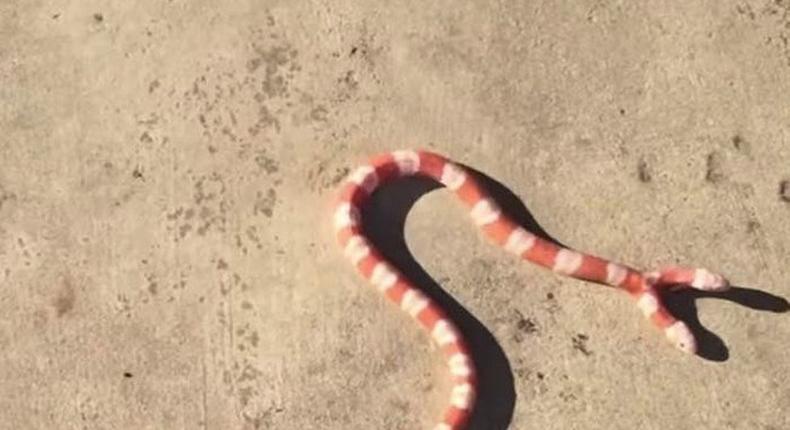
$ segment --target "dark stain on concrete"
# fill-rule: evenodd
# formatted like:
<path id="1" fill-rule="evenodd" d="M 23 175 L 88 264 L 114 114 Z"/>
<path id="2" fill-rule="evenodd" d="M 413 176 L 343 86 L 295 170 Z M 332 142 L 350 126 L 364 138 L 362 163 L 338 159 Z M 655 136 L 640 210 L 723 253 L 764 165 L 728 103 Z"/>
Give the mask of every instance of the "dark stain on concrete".
<path id="1" fill-rule="evenodd" d="M 279 165 L 276 160 L 266 155 L 266 154 L 262 152 L 256 155 L 255 160 L 256 164 L 267 174 L 271 174 L 275 173 L 279 171 Z"/>
<path id="2" fill-rule="evenodd" d="M 271 187 L 265 194 L 259 190 L 257 193 L 256 200 L 254 204 L 253 212 L 255 215 L 262 214 L 268 218 L 270 218 L 273 216 L 273 212 L 277 202 L 277 196 L 276 191 Z"/>
<path id="3" fill-rule="evenodd" d="M 14 193 L 7 191 L 0 183 L 0 209 L 1 211 L 3 207 L 6 202 L 16 199 L 16 195 Z"/>
<path id="4" fill-rule="evenodd" d="M 76 295 L 70 276 L 63 276 L 60 283 L 60 287 L 56 296 L 52 303 L 56 313 L 57 317 L 62 317 L 69 313 L 73 310 L 76 300 Z"/>
<path id="5" fill-rule="evenodd" d="M 717 152 L 712 152 L 707 155 L 706 161 L 706 173 L 705 180 L 712 183 L 718 183 L 724 180 L 725 176 L 722 170 L 722 164 L 721 155 Z"/>
<path id="6" fill-rule="evenodd" d="M 790 203 L 790 179 L 786 179 L 786 180 L 781 181 L 779 185 L 779 196 L 781 200 L 785 202 Z"/>
<path id="7" fill-rule="evenodd" d="M 572 338 L 572 344 L 574 349 L 582 353 L 583 355 L 588 356 L 592 355 L 592 351 L 589 350 L 587 346 L 587 341 L 590 339 L 587 335 L 579 333 Z"/>
<path id="8" fill-rule="evenodd" d="M 643 159 L 638 162 L 637 169 L 638 177 L 640 182 L 644 183 L 648 183 L 652 181 L 652 176 L 649 165 L 646 160 Z"/>

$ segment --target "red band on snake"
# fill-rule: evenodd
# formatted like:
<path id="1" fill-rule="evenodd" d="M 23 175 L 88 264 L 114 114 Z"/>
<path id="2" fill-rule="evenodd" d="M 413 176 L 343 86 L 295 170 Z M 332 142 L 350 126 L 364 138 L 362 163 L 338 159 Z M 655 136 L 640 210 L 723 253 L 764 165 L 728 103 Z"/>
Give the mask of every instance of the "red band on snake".
<path id="1" fill-rule="evenodd" d="M 644 315 L 656 325 L 677 348 L 689 353 L 696 353 L 696 341 L 685 323 L 674 318 L 662 304 L 658 288 L 694 288 L 711 291 L 725 290 L 730 286 L 727 280 L 705 269 L 673 267 L 657 271 L 644 272 L 594 256 L 559 246 L 528 231 L 507 216 L 468 170 L 438 154 L 425 151 L 402 150 L 375 156 L 366 164 L 353 171 L 341 190 L 333 218 L 337 239 L 346 256 L 357 270 L 391 301 L 405 311 L 425 329 L 444 354 L 453 382 L 449 404 L 435 430 L 460 430 L 466 427 L 473 409 L 477 392 L 475 361 L 462 334 L 441 306 L 409 282 L 367 239 L 362 228 L 361 208 L 376 189 L 383 184 L 399 177 L 421 175 L 437 181 L 455 193 L 468 210 L 473 221 L 489 239 L 510 253 L 561 274 L 618 288 L 631 295 Z"/>

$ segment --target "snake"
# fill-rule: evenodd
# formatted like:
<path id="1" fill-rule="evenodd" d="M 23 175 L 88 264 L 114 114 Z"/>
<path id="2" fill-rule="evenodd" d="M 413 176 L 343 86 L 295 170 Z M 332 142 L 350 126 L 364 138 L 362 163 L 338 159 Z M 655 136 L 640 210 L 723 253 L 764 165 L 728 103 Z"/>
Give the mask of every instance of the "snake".
<path id="1" fill-rule="evenodd" d="M 563 275 L 619 289 L 631 296 L 642 313 L 680 350 L 692 354 L 697 352 L 697 344 L 694 336 L 686 324 L 672 315 L 662 303 L 661 289 L 673 291 L 688 287 L 706 291 L 722 291 L 730 288 L 727 279 L 706 269 L 672 266 L 650 271 L 642 271 L 592 255 L 568 248 L 531 232 L 507 215 L 484 187 L 472 169 L 439 154 L 426 150 L 403 149 L 374 155 L 349 173 L 332 204 L 332 218 L 333 230 L 344 255 L 364 278 L 394 304 L 403 310 L 423 328 L 442 353 L 448 367 L 451 380 L 449 402 L 433 430 L 466 430 L 473 412 L 478 392 L 477 369 L 473 352 L 463 333 L 441 305 L 415 285 L 377 249 L 365 233 L 361 215 L 366 203 L 380 186 L 399 178 L 415 176 L 426 177 L 444 186 L 455 194 L 468 212 L 473 222 L 489 240 L 509 253 Z"/>

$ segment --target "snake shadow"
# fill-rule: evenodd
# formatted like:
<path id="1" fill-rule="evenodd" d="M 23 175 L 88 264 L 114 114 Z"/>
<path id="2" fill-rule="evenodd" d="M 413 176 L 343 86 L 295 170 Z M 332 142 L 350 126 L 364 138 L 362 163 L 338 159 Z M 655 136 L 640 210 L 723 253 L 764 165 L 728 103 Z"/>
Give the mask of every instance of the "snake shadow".
<path id="1" fill-rule="evenodd" d="M 698 347 L 697 355 L 710 361 L 723 362 L 729 358 L 729 349 L 723 340 L 717 335 L 704 326 L 700 322 L 696 305 L 696 300 L 711 298 L 729 301 L 755 310 L 782 313 L 790 311 L 790 303 L 784 298 L 756 289 L 737 286 L 733 286 L 729 290 L 722 292 L 711 292 L 689 289 L 673 292 L 662 293 L 664 304 L 669 311 L 679 319 L 684 320 L 697 339 Z"/>
<path id="2" fill-rule="evenodd" d="M 790 311 L 790 304 L 787 299 L 758 289 L 741 286 L 734 286 L 723 292 L 708 292 L 692 289 L 688 289 L 662 294 L 665 306 L 675 317 L 685 321 L 697 340 L 698 346 L 697 355 L 706 360 L 720 362 L 728 360 L 729 356 L 729 348 L 721 338 L 702 324 L 699 318 L 696 302 L 701 299 L 716 299 L 731 302 L 754 310 L 778 313 L 784 313 Z M 467 166 L 463 166 L 475 174 L 480 182 L 500 205 L 504 211 L 520 224 L 542 238 L 564 247 L 570 248 L 565 244 L 553 237 L 542 228 L 524 205 L 521 199 L 501 183 L 479 171 Z"/>
<path id="3" fill-rule="evenodd" d="M 416 286 L 442 306 L 465 335 L 472 353 L 476 360 L 479 381 L 477 402 L 468 428 L 472 430 L 506 430 L 511 423 L 516 399 L 513 373 L 509 360 L 493 335 L 481 322 L 450 295 L 423 269 L 410 252 L 405 240 L 404 228 L 407 215 L 420 197 L 442 186 L 433 180 L 420 177 L 408 177 L 383 185 L 362 209 L 363 228 L 369 238 L 384 256 L 388 259 Z M 518 197 L 500 183 L 478 171 L 464 165 L 472 172 L 505 212 L 524 227 L 545 239 L 560 244 L 540 226 Z M 474 227 L 470 225 L 470 235 Z"/>
<path id="4" fill-rule="evenodd" d="M 423 268 L 412 255 L 406 243 L 404 229 L 407 215 L 420 197 L 442 186 L 433 180 L 420 177 L 408 177 L 383 185 L 362 209 L 363 229 L 385 258 L 390 260 L 411 282 L 443 307 L 466 337 L 472 354 L 476 359 L 479 381 L 477 402 L 468 429 L 473 430 L 507 430 L 512 420 L 516 399 L 513 370 L 504 351 L 492 333 L 473 315 L 444 290 Z M 665 305 L 674 315 L 685 321 L 698 339 L 698 355 L 711 361 L 725 361 L 729 355 L 728 348 L 722 339 L 701 324 L 695 303 L 697 299 L 714 298 L 726 300 L 757 310 L 781 313 L 790 310 L 790 306 L 785 298 L 751 288 L 734 287 L 724 293 L 714 293 L 691 290 L 670 293 L 665 296 Z M 543 229 L 527 209 L 521 199 L 500 182 L 468 166 L 463 166 L 475 175 L 480 183 L 505 212 L 520 225 L 546 240 L 567 247 Z"/>

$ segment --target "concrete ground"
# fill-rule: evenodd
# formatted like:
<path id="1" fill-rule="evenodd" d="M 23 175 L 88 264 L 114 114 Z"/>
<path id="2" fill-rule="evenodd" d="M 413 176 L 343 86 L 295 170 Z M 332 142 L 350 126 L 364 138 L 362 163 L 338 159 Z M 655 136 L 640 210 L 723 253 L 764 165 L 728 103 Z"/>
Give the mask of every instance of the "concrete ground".
<path id="1" fill-rule="evenodd" d="M 7 0 L 0 7 L 0 429 L 429 429 L 446 402 L 448 384 L 439 355 L 421 332 L 354 273 L 333 242 L 327 210 L 337 184 L 356 163 L 377 152 L 405 147 L 432 148 L 483 172 L 524 201 L 509 206 L 565 244 L 645 269 L 675 262 L 722 271 L 739 287 L 727 295 L 674 295 L 671 306 L 701 336 L 701 357 L 686 356 L 672 348 L 624 295 L 516 261 L 482 239 L 449 193 L 412 180 L 386 190 L 373 202 L 371 225 L 380 245 L 423 286 L 447 304 L 471 338 L 480 361 L 484 392 L 473 429 L 790 429 L 790 313 L 785 313 L 790 290 L 790 150 L 790 0 L 668 2 L 583 0 L 578 2 L 412 1 L 103 1 Z"/>

